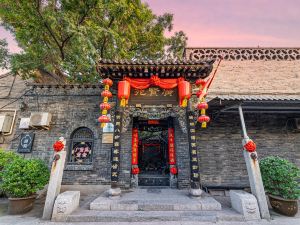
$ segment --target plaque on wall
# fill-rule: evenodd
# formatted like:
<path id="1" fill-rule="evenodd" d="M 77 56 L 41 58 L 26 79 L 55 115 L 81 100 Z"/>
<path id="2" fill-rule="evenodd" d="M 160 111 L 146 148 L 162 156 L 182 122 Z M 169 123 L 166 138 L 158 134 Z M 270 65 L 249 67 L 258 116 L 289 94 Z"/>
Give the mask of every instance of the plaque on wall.
<path id="1" fill-rule="evenodd" d="M 129 100 L 129 104 L 132 105 L 143 104 L 143 105 L 147 104 L 154 105 L 165 105 L 170 104 L 177 105 L 178 103 L 178 93 L 177 88 L 169 89 L 164 89 L 157 87 L 152 87 L 145 89 L 141 90 L 132 88 Z"/>
<path id="2" fill-rule="evenodd" d="M 113 142 L 113 133 L 103 133 L 102 136 L 102 143 L 105 144 L 112 144 Z"/>
<path id="3" fill-rule="evenodd" d="M 30 153 L 32 150 L 33 143 L 35 134 L 33 133 L 22 133 L 21 135 L 20 142 L 18 147 L 18 151 L 16 152 L 21 153 Z"/>

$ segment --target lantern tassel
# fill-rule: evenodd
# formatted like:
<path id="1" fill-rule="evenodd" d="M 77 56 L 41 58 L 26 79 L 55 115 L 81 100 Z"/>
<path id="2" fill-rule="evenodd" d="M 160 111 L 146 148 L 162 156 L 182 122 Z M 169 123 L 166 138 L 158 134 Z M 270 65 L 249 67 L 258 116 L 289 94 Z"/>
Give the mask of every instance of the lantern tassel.
<path id="1" fill-rule="evenodd" d="M 185 108 L 186 107 L 187 107 L 188 100 L 185 98 L 182 100 L 182 102 L 181 106 Z"/>
<path id="2" fill-rule="evenodd" d="M 104 128 L 106 124 L 107 123 L 101 123 L 101 128 Z"/>
<path id="3" fill-rule="evenodd" d="M 201 128 L 206 128 L 207 127 L 207 123 L 205 122 L 204 121 L 201 125 Z"/>
<path id="4" fill-rule="evenodd" d="M 121 107 L 125 107 L 126 105 L 126 99 L 124 98 L 122 98 L 120 104 Z"/>

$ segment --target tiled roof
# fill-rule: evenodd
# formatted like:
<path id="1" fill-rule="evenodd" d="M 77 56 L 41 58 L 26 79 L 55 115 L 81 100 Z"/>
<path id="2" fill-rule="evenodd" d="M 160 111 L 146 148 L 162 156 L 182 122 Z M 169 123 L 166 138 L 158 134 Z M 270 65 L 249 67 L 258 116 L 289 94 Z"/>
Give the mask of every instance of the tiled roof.
<path id="1" fill-rule="evenodd" d="M 125 76 L 134 77 L 149 77 L 152 75 L 158 75 L 159 77 L 170 78 L 184 76 L 188 78 L 197 78 L 201 77 L 204 78 L 208 76 L 212 70 L 214 59 L 209 59 L 205 60 L 163 60 L 159 61 L 145 60 L 137 60 L 133 61 L 125 60 L 100 60 L 97 66 L 97 69 L 100 74 L 104 76 L 109 76 L 112 78 L 118 79 Z"/>

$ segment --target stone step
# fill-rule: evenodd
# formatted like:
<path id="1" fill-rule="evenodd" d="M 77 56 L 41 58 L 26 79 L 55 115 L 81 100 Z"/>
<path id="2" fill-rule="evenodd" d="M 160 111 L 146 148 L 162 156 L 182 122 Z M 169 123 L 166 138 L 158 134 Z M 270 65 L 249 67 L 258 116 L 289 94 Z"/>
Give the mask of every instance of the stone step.
<path id="1" fill-rule="evenodd" d="M 243 217 L 239 214 L 232 211 L 218 211 L 220 212 L 212 211 L 106 211 L 84 210 L 77 210 L 72 214 L 67 217 L 67 222 L 140 222 L 171 221 L 189 221 L 206 222 L 229 221 L 244 221 Z"/>

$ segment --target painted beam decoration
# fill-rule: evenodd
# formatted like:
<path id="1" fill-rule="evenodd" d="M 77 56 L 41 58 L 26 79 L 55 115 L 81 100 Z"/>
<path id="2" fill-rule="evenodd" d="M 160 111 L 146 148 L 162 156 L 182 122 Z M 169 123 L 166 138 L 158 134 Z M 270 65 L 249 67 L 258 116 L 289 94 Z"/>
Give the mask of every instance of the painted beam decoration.
<path id="1" fill-rule="evenodd" d="M 111 181 L 112 183 L 117 184 L 118 183 L 120 162 L 120 151 L 121 147 L 120 144 L 121 122 L 122 118 L 121 113 L 117 111 L 115 115 L 114 135 L 114 142 L 111 154 Z"/>
<path id="2" fill-rule="evenodd" d="M 191 188 L 193 189 L 197 189 L 201 186 L 200 185 L 199 164 L 198 159 L 196 144 L 196 140 L 195 127 L 194 117 L 190 111 L 188 114 L 189 135 L 189 140 L 190 160 L 191 180 Z"/>

